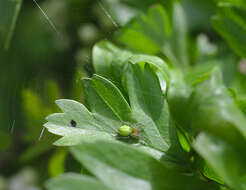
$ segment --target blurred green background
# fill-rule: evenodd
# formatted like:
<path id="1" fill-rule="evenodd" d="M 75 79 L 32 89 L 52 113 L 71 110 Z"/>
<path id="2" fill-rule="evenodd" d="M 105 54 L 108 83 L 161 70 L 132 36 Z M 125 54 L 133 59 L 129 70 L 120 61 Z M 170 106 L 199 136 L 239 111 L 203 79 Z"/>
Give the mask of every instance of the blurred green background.
<path id="1" fill-rule="evenodd" d="M 92 45 L 99 39 L 110 37 L 111 33 L 115 28 L 100 7 L 98 1 L 84 0 L 46 0 L 37 2 L 50 19 L 55 24 L 56 32 L 36 4 L 32 1 L 14 1 L 2 0 L 0 4 L 0 83 L 0 177 L 0 189 L 7 185 L 11 189 L 26 189 L 28 186 L 37 188 L 46 179 L 51 176 L 63 171 L 63 161 L 66 154 L 65 150 L 56 149 L 50 145 L 55 141 L 55 137 L 45 132 L 40 136 L 46 116 L 54 111 L 58 111 L 54 102 L 58 98 L 68 98 L 75 99 L 79 101 L 83 101 L 83 95 L 79 78 L 92 74 L 93 69 L 90 63 L 90 53 Z M 67 157 L 68 167 L 76 169 L 76 165 L 69 166 L 69 157 Z M 17 17 L 15 29 L 13 31 L 14 22 Z M 10 42 L 10 33 L 13 34 Z"/>
<path id="2" fill-rule="evenodd" d="M 18 189 L 30 187 L 34 189 L 42 189 L 42 182 L 46 179 L 68 170 L 80 171 L 80 169 L 67 153 L 66 149 L 57 148 L 50 146 L 57 137 L 42 131 L 46 116 L 54 112 L 59 112 L 54 102 L 58 98 L 68 98 L 83 102 L 83 92 L 80 82 L 81 77 L 92 76 L 93 68 L 91 64 L 91 50 L 94 43 L 102 39 L 108 39 L 113 41 L 113 32 L 119 29 L 135 16 L 145 12 L 151 5 L 159 3 L 168 9 L 173 0 L 106 0 L 102 1 L 96 0 L 41 0 L 37 2 L 48 16 L 57 30 L 55 30 L 33 0 L 0 0 L 0 7 L 0 188 Z M 188 20 L 190 61 L 191 65 L 204 59 L 208 62 L 216 56 L 221 57 L 227 64 L 222 65 L 228 87 L 232 84 L 232 79 L 235 74 L 237 79 L 234 85 L 244 93 L 246 88 L 240 88 L 244 83 L 245 74 L 237 69 L 238 59 L 232 54 L 226 56 L 229 49 L 213 29 L 210 20 L 211 16 L 215 15 L 216 0 L 183 0 L 182 3 Z M 209 42 L 215 42 L 217 46 Z"/>

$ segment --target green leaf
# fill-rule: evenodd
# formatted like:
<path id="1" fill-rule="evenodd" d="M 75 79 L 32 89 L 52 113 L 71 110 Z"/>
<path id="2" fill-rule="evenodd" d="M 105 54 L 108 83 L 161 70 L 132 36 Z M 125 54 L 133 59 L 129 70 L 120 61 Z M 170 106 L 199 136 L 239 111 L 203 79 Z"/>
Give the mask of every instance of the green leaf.
<path id="1" fill-rule="evenodd" d="M 187 83 L 188 84 L 192 86 L 195 86 L 200 83 L 204 81 L 210 77 L 211 73 L 214 69 L 215 68 L 215 64 L 213 63 L 207 62 L 203 64 L 198 64 L 191 68 L 185 72 L 184 79 Z"/>
<path id="2" fill-rule="evenodd" d="M 45 99 L 46 97 L 45 102 L 46 100 L 49 105 L 52 104 L 53 106 L 53 102 L 58 99 L 59 99 L 60 95 L 60 90 L 57 83 L 55 81 L 51 80 L 47 80 L 45 83 L 44 87 Z M 53 109 L 56 110 L 56 108 Z"/>
<path id="3" fill-rule="evenodd" d="M 78 174 L 72 173 L 68 173 L 52 179 L 51 179 L 45 183 L 47 184 L 45 185 L 48 190 L 109 190 L 104 184 L 95 179 L 95 178 Z"/>
<path id="4" fill-rule="evenodd" d="M 207 178 L 212 180 L 220 184 L 224 184 L 224 182 L 221 177 L 218 176 L 216 172 L 214 172 L 214 170 L 205 163 L 203 167 L 203 170 L 202 171 L 204 176 L 207 177 Z"/>
<path id="5" fill-rule="evenodd" d="M 60 149 L 56 150 L 54 154 L 52 156 L 49 162 L 48 167 L 49 174 L 51 177 L 55 177 L 59 175 L 64 173 L 65 171 L 65 162 L 67 154 L 67 150 L 65 149 Z"/>
<path id="6" fill-rule="evenodd" d="M 9 47 L 11 39 L 12 38 L 16 23 L 19 12 L 21 7 L 22 1 L 23 0 L 2 0 L 0 3 L 0 50 L 5 49 L 6 51 Z"/>
<path id="7" fill-rule="evenodd" d="M 91 130 L 102 130 L 101 126 L 97 125 L 93 116 L 84 105 L 72 100 L 65 99 L 61 99 L 56 101 L 57 104 L 61 109 L 64 113 L 59 113 L 50 115 L 45 119 L 49 122 L 47 123 L 50 124 L 64 126 L 71 127 L 70 123 L 72 120 L 76 122 L 76 127 L 79 128 Z"/>
<path id="8" fill-rule="evenodd" d="M 124 50 L 121 49 L 111 43 L 107 41 L 100 41 L 100 42 L 96 44 L 93 48 L 92 56 L 93 60 L 93 65 L 97 74 L 111 80 L 111 81 L 115 82 L 116 85 L 121 82 L 121 76 L 123 63 L 125 63 L 132 55 L 132 53 L 128 51 Z"/>
<path id="9" fill-rule="evenodd" d="M 191 107 L 189 100 L 192 92 L 192 88 L 188 85 L 185 82 L 183 74 L 178 70 L 171 70 L 170 77 L 169 87 L 168 90 L 167 99 L 171 114 L 173 118 L 177 124 L 181 129 L 185 128 L 189 133 L 190 129 L 190 118 L 192 114 L 189 109 L 189 107 Z"/>
<path id="10" fill-rule="evenodd" d="M 175 3 L 173 7 L 172 29 L 172 33 L 171 44 L 172 52 L 177 60 L 177 63 L 182 64 L 180 65 L 188 66 L 187 46 L 187 42 L 186 44 L 187 38 L 187 28 L 186 17 L 184 11 L 182 7 L 179 3 Z M 167 52 L 169 51 L 167 50 L 166 50 Z"/>
<path id="11" fill-rule="evenodd" d="M 240 181 L 246 173 L 246 169 L 245 164 L 246 155 L 243 150 L 237 150 L 237 148 L 226 142 L 221 139 L 207 133 L 202 132 L 198 137 L 197 137 L 193 145 L 195 149 L 205 160 L 213 169 L 225 182 L 226 184 L 235 189 L 241 190 L 245 189 L 241 183 Z"/>
<path id="12" fill-rule="evenodd" d="M 167 13 L 165 9 L 159 5 L 154 7 L 150 8 L 147 15 L 142 15 L 134 19 L 124 28 L 116 34 L 116 40 L 125 45 L 126 45 L 132 49 L 145 53 L 156 54 L 161 50 L 158 48 L 163 46 L 163 42 L 170 36 L 171 31 L 170 20 Z"/>
<path id="13" fill-rule="evenodd" d="M 129 122 L 133 121 L 131 108 L 120 91 L 119 90 L 113 83 L 106 79 L 97 75 L 94 75 L 93 78 L 93 84 L 96 90 L 99 95 L 110 108 L 118 118 L 121 121 L 129 121 Z"/>
<path id="14" fill-rule="evenodd" d="M 196 112 L 195 117 L 191 123 L 195 126 L 200 126 L 202 129 L 207 130 L 230 141 L 241 143 L 240 140 L 245 141 L 241 138 L 246 138 L 246 128 L 244 127 L 246 124 L 246 119 L 242 113 L 236 105 L 233 99 L 224 85 L 220 71 L 216 69 L 211 74 L 210 78 L 206 81 L 197 86 L 195 90 L 196 95 L 194 96 L 193 100 L 199 107 Z"/>
<path id="15" fill-rule="evenodd" d="M 61 138 L 54 143 L 55 145 L 60 146 L 71 146 L 79 144 L 86 142 L 93 142 L 99 140 L 99 139 L 104 140 L 113 140 L 113 134 L 109 134 L 105 132 L 101 131 L 93 130 L 86 129 L 74 128 L 67 126 L 63 126 L 52 124 L 50 124 L 49 122 L 43 125 L 48 129 L 49 132 L 63 137 Z"/>
<path id="16" fill-rule="evenodd" d="M 187 190 L 208 190 L 219 189 L 214 183 L 207 183 L 199 180 L 193 177 L 177 173 L 164 167 L 162 164 L 149 155 L 142 152 L 131 146 L 121 143 L 98 142 L 93 144 L 85 144 L 82 146 L 72 147 L 71 150 L 76 159 L 99 179 L 111 189 L 120 190 L 157 190 L 161 189 L 170 190 L 178 190 L 182 189 Z"/>
<path id="17" fill-rule="evenodd" d="M 29 142 L 33 142 L 37 140 L 39 138 L 41 129 L 42 129 L 43 119 L 46 115 L 51 114 L 53 110 L 45 104 L 41 96 L 29 89 L 26 89 L 22 90 L 22 105 L 25 118 L 25 123 L 27 130 L 28 128 L 28 133 L 26 133 L 24 137 L 25 141 Z"/>
<path id="18" fill-rule="evenodd" d="M 125 26 L 124 25 L 137 15 L 143 11 L 139 10 L 140 9 L 139 5 L 143 3 L 142 2 L 137 5 L 139 6 L 136 7 L 130 6 L 127 4 L 122 2 L 111 2 L 103 1 L 104 5 L 107 9 L 109 12 L 109 13 L 114 20 L 114 22 L 117 23 L 113 25 Z M 152 2 L 149 2 L 150 6 Z M 147 10 L 147 7 L 146 8 Z"/>
<path id="19" fill-rule="evenodd" d="M 226 4 L 218 4 L 221 6 L 218 6 L 217 11 L 217 16 L 213 18 L 212 22 L 214 27 L 219 34 L 225 39 L 230 46 L 235 52 L 238 55 L 242 57 L 246 57 L 246 49 L 244 45 L 246 42 L 246 10 Z"/>
<path id="20" fill-rule="evenodd" d="M 103 1 L 103 4 L 117 24 L 118 24 L 121 26 L 123 26 L 129 21 L 137 15 L 141 13 L 143 13 L 147 11 L 149 7 L 153 5 L 154 4 L 163 4 L 165 8 L 166 7 L 171 7 L 173 3 L 173 1 L 171 0 L 161 1 L 163 0 L 151 0 L 147 1 L 137 0 L 131 1 L 133 0 L 123 0 L 119 2 L 115 1 Z"/>
<path id="21" fill-rule="evenodd" d="M 75 70 L 75 72 L 73 78 L 72 87 L 71 94 L 70 92 L 72 98 L 76 101 L 79 101 L 84 100 L 84 92 L 82 86 L 83 85 L 79 85 L 80 83 L 81 78 L 85 76 L 85 71 L 83 67 L 81 69 L 81 65 L 78 64 Z"/>
<path id="22" fill-rule="evenodd" d="M 156 54 L 163 53 L 174 65 L 183 66 L 187 65 L 186 31 L 186 27 L 185 18 L 182 8 L 177 2 L 173 7 L 173 20 L 171 21 L 171 17 L 163 7 L 159 5 L 153 6 L 148 11 L 147 15 L 143 15 L 139 16 L 134 19 L 125 27 L 116 33 L 115 39 L 119 42 L 136 51 L 148 54 Z"/>
<path id="23" fill-rule="evenodd" d="M 56 145 L 61 146 L 70 146 L 89 141 L 92 142 L 98 139 L 105 139 L 109 140 L 113 139 L 113 132 L 115 133 L 110 127 L 101 122 L 98 121 L 92 113 L 88 111 L 86 107 L 76 101 L 63 99 L 56 101 L 57 103 L 64 113 L 56 113 L 51 115 L 46 118 L 48 122 L 43 125 L 48 129 L 48 131 L 52 133 L 64 137 L 55 142 Z M 76 123 L 74 128 L 71 124 L 72 121 Z"/>
<path id="24" fill-rule="evenodd" d="M 222 179 L 215 173 L 213 169 L 206 164 L 205 163 L 203 170 L 203 175 L 207 177 L 207 178 L 212 180 L 220 184 L 223 184 L 224 183 Z"/>
<path id="25" fill-rule="evenodd" d="M 149 142 L 151 146 L 162 151 L 167 151 L 171 146 L 175 147 L 176 151 L 181 152 L 181 147 L 177 138 L 177 135 L 175 130 L 175 126 L 171 124 L 170 116 L 169 112 L 168 105 L 162 92 L 160 84 L 158 79 L 156 75 L 149 65 L 145 64 L 143 71 L 138 65 L 128 64 L 125 73 L 125 77 L 124 77 L 127 90 L 129 96 L 130 102 L 134 117 L 143 127 L 143 133 L 146 138 Z"/>
<path id="26" fill-rule="evenodd" d="M 245 0 L 216 0 L 220 6 L 231 6 L 231 5 L 246 9 L 246 7 Z"/>
<path id="27" fill-rule="evenodd" d="M 164 78 L 167 82 L 169 77 L 168 68 L 167 64 L 161 59 L 159 57 L 142 54 L 134 54 L 128 51 L 119 48 L 107 41 L 102 41 L 98 43 L 93 47 L 93 65 L 97 74 L 106 78 L 113 82 L 114 84 L 122 90 L 121 82 L 122 72 L 125 65 L 125 64 L 130 63 L 136 64 L 137 63 L 144 62 L 142 63 L 147 62 L 152 65 L 154 70 L 156 70 L 157 73 L 160 79 L 160 80 Z"/>
<path id="28" fill-rule="evenodd" d="M 241 111 L 245 114 L 243 115 L 246 115 L 246 97 L 244 96 L 240 96 L 236 98 L 236 102 Z"/>
<path id="29" fill-rule="evenodd" d="M 216 7 L 216 0 L 206 0 L 208 1 L 200 0 L 183 0 L 182 3 L 183 6 L 185 10 L 186 16 L 187 14 L 187 21 L 189 28 L 189 32 L 192 33 L 198 30 L 199 28 L 199 32 L 204 32 L 211 31 L 211 24 L 210 20 L 211 16 L 215 13 Z"/>
<path id="30" fill-rule="evenodd" d="M 167 84 L 170 76 L 169 75 L 169 69 L 167 64 L 161 59 L 159 57 L 142 54 L 135 54 L 129 58 L 128 63 L 136 64 L 140 64 L 139 65 L 147 63 L 150 64 L 151 68 L 155 71 L 159 78 L 159 80 L 163 80 L 161 84 L 162 85 L 166 85 L 163 87 L 165 92 L 165 87 Z"/>
<path id="31" fill-rule="evenodd" d="M 71 100 L 59 100 L 58 104 L 65 113 L 59 113 L 53 114 L 47 117 L 48 122 L 44 125 L 50 132 L 60 136 L 62 136 L 62 138 L 55 142 L 55 145 L 62 146 L 71 146 L 87 142 L 94 142 L 98 140 L 116 140 L 115 135 L 118 135 L 118 130 L 127 120 L 131 126 L 131 124 L 144 126 L 144 130 L 140 137 L 140 143 L 145 143 L 149 142 L 150 147 L 142 148 L 149 151 L 158 156 L 164 153 L 156 150 L 166 151 L 167 155 L 161 159 L 166 163 L 176 162 L 176 164 L 172 163 L 169 167 L 186 167 L 186 156 L 179 143 L 175 129 L 175 125 L 170 119 L 167 102 L 166 102 L 157 76 L 154 72 L 150 65 L 146 64 L 146 68 L 142 76 L 134 74 L 125 77 L 129 83 L 125 85 L 131 89 L 132 83 L 130 82 L 135 75 L 138 76 L 137 80 L 144 82 L 148 85 L 144 87 L 143 83 L 138 87 L 134 93 L 139 93 L 139 97 L 142 102 L 140 109 L 141 114 L 140 115 L 137 109 L 134 115 L 130 106 L 121 94 L 121 93 L 111 82 L 104 78 L 96 75 L 90 79 L 87 78 L 83 79 L 83 83 L 90 111 L 85 108 L 82 104 Z M 159 59 L 146 56 L 137 56 L 130 61 L 136 64 L 128 63 L 129 67 L 139 67 L 136 60 L 153 61 L 159 64 L 164 64 L 164 62 L 159 61 Z M 136 108 L 138 106 L 134 99 L 129 98 L 133 103 L 130 105 Z M 157 95 L 147 93 L 151 87 Z M 120 115 L 123 117 L 127 117 L 127 111 L 132 118 L 121 119 Z M 76 122 L 76 126 L 72 128 L 71 121 Z M 161 143 L 163 147 L 157 146 Z M 154 146 L 155 150 L 150 148 Z M 147 120 L 146 124 L 143 120 Z M 155 137 L 159 135 L 158 139 Z M 142 95 L 144 99 L 141 98 Z"/>
<path id="32" fill-rule="evenodd" d="M 96 90 L 93 84 L 93 79 L 85 78 L 82 81 L 85 92 L 86 100 L 89 106 L 89 107 L 95 118 L 96 119 L 102 123 L 106 124 L 105 125 L 105 131 L 114 132 L 112 131 L 117 131 L 120 126 L 122 126 L 122 124 L 114 113 L 110 108 L 99 95 Z"/>
<path id="33" fill-rule="evenodd" d="M 87 142 L 95 142 L 99 140 L 109 140 L 107 141 L 115 140 L 114 136 L 110 134 L 103 132 L 101 132 L 90 130 L 87 131 L 83 130 L 84 133 L 83 134 L 79 134 L 67 135 L 58 140 L 54 143 L 54 145 L 59 146 L 72 146 L 80 144 Z"/>
<path id="34" fill-rule="evenodd" d="M 192 88 L 188 85 L 183 82 L 183 78 L 178 79 L 178 77 L 173 78 L 172 82 L 173 82 L 170 86 L 168 93 L 168 99 L 172 114 L 178 124 L 184 128 L 189 131 L 192 136 L 196 134 L 201 130 L 208 131 L 213 134 L 227 141 L 236 145 L 242 146 L 245 144 L 246 132 L 246 128 L 244 127 L 246 124 L 246 119 L 243 114 L 237 106 L 224 85 L 222 78 L 221 73 L 218 69 L 214 69 L 207 80 L 202 81 Z"/>
<path id="35" fill-rule="evenodd" d="M 92 114 L 85 106 L 75 101 L 66 99 L 55 101 L 64 113 L 58 113 L 50 115 L 46 118 L 48 122 L 44 125 L 50 132 L 63 137 L 54 144 L 61 146 L 69 146 L 88 141 L 93 141 L 98 139 L 102 139 L 113 140 L 113 136 L 118 133 L 118 129 L 124 121 L 133 122 L 133 120 L 130 106 L 128 104 L 122 94 L 116 86 L 108 80 L 104 78 L 96 75 L 91 79 L 84 79 L 84 86 L 88 91 L 86 92 L 92 112 Z M 96 101 L 93 99 L 96 98 Z"/>

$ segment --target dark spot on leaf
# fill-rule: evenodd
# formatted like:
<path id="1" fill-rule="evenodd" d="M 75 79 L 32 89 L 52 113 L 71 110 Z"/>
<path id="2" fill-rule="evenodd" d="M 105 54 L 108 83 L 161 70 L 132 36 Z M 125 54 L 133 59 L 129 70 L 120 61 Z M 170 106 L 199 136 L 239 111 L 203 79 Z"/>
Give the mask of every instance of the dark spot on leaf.
<path id="1" fill-rule="evenodd" d="M 73 120 L 72 121 L 71 119 L 70 124 L 72 127 L 76 127 L 77 123 Z"/>

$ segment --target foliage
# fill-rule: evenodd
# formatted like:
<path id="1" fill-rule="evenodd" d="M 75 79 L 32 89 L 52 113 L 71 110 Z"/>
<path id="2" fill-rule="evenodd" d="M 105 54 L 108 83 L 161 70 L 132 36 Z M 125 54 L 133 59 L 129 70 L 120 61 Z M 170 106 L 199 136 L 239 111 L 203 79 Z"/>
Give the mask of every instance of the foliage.
<path id="1" fill-rule="evenodd" d="M 36 188 L 37 178 L 31 184 L 22 172 L 17 175 L 12 173 L 29 164 L 40 172 L 40 183 L 51 177 L 45 184 L 47 190 L 90 189 L 104 189 L 127 190 L 132 189 L 157 190 L 161 189 L 174 190 L 186 189 L 217 190 L 221 189 L 246 190 L 246 156 L 245 152 L 246 138 L 246 89 L 245 85 L 246 65 L 245 34 L 246 30 L 245 5 L 244 0 L 199 0 L 137 1 L 123 0 L 119 1 L 61 0 L 43 1 L 40 5 L 51 20 L 40 19 L 43 12 L 34 12 L 33 2 L 7 1 L 0 3 L 0 54 L 1 58 L 0 95 L 0 125 L 5 126 L 10 125 L 11 134 L 6 128 L 0 130 L 0 171 L 0 188 L 11 189 L 12 177 L 23 185 L 18 188 Z M 58 108 L 53 104 L 54 100 L 62 112 L 57 114 Z M 15 21 L 23 3 L 18 22 Z M 56 29 L 47 25 L 52 21 Z M 12 72 L 11 77 L 7 76 L 9 68 Z M 42 126 L 45 115 L 47 122 Z M 16 24 L 17 32 L 13 33 Z M 45 128 L 50 132 L 45 134 Z"/>
<path id="2" fill-rule="evenodd" d="M 234 84 L 223 76 L 224 68 L 219 59 L 224 51 L 217 52 L 216 47 L 205 40 L 199 42 L 197 64 L 192 67 L 188 64 L 189 54 L 187 44 L 187 31 L 184 11 L 179 3 L 174 3 L 172 12 L 167 11 L 160 5 L 152 6 L 147 13 L 138 15 L 115 33 L 115 40 L 126 48 L 120 48 L 107 41 L 101 41 L 93 47 L 93 63 L 96 73 L 90 78 L 83 78 L 82 83 L 86 98 L 86 106 L 72 100 L 62 99 L 56 102 L 63 112 L 49 115 L 45 126 L 50 132 L 63 137 L 54 143 L 59 146 L 71 146 L 70 150 L 75 158 L 89 173 L 91 177 L 84 174 L 64 174 L 48 181 L 46 186 L 50 190 L 60 188 L 69 189 L 68 184 L 74 183 L 73 189 L 77 189 L 79 185 L 86 188 L 125 189 L 230 189 L 244 190 L 246 169 L 244 162 L 246 158 L 244 151 L 246 140 L 246 119 L 241 105 L 243 101 L 238 101 L 236 91 L 229 90 L 225 83 L 227 79 L 230 84 Z M 223 7 L 219 3 L 218 10 L 218 15 L 213 21 L 215 29 L 222 35 L 239 56 L 244 57 L 243 47 L 244 25 L 243 13 L 229 6 Z M 136 138 L 130 135 L 131 131 L 127 131 L 127 135 L 121 136 L 121 131 L 122 126 L 138 128 L 140 135 Z M 161 59 L 152 55 L 160 55 Z M 234 27 L 226 24 L 233 23 Z"/>
<path id="3" fill-rule="evenodd" d="M 245 37 L 246 29 L 246 23 L 245 21 L 246 17 L 245 10 L 245 6 L 237 5 L 237 2 L 235 5 L 228 3 L 230 4 L 224 3 L 220 3 L 217 9 L 217 14 L 215 18 L 214 16 L 213 23 L 214 27 L 228 43 L 239 56 L 244 57 L 246 56 L 245 48 L 243 45 L 246 39 Z"/>
<path id="4" fill-rule="evenodd" d="M 1 16 L 0 23 L 0 41 L 3 42 L 0 46 L 0 52 L 1 52 L 8 49 L 10 44 L 10 41 L 12 37 L 16 23 L 17 18 L 21 7 L 22 1 L 23 0 L 18 0 L 10 1 L 12 0 L 7 0 L 5 1 L 1 1 L 0 8 L 0 18 Z"/>

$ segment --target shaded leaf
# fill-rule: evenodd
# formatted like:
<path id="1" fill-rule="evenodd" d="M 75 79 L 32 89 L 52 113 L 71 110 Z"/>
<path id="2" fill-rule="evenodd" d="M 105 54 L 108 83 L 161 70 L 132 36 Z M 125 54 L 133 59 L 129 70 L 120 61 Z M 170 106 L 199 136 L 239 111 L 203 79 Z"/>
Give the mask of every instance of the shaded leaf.
<path id="1" fill-rule="evenodd" d="M 125 99 L 122 94 L 116 86 L 108 80 L 98 75 L 94 75 L 93 78 L 93 84 L 96 90 L 99 95 L 110 108 L 118 118 L 119 119 L 122 121 L 127 121 L 131 122 L 133 120 L 132 115 L 131 109 L 129 105 Z"/>
<path id="2" fill-rule="evenodd" d="M 125 72 L 125 80 L 127 91 L 129 96 L 130 102 L 134 117 L 143 127 L 143 133 L 147 140 L 149 141 L 150 145 L 159 150 L 166 151 L 173 145 L 178 153 L 182 152 L 182 150 L 178 140 L 177 135 L 175 131 L 175 126 L 171 124 L 171 123 L 168 105 L 162 92 L 160 84 L 158 78 L 148 64 L 145 64 L 143 71 L 138 65 L 129 64 Z"/>
<path id="3" fill-rule="evenodd" d="M 213 25 L 216 30 L 227 42 L 231 47 L 238 55 L 242 57 L 246 57 L 246 49 L 244 45 L 246 42 L 246 10 L 231 5 L 225 4 L 219 4 L 218 8 L 217 9 L 217 13 L 216 17 L 214 17 L 212 21 Z"/>
<path id="4" fill-rule="evenodd" d="M 103 123 L 109 127 L 106 128 L 105 126 L 105 131 L 117 131 L 118 129 L 122 124 L 114 113 L 110 108 L 99 95 L 96 90 L 93 84 L 93 79 L 85 78 L 82 81 L 84 89 L 85 89 L 86 100 L 89 106 L 91 111 L 96 119 L 102 123 Z"/>
<path id="5" fill-rule="evenodd" d="M 56 150 L 54 154 L 52 156 L 49 162 L 48 167 L 49 175 L 52 177 L 54 177 L 64 173 L 65 171 L 65 162 L 67 154 L 67 150 L 65 149 L 59 149 L 57 150 Z"/>
<path id="6" fill-rule="evenodd" d="M 116 33 L 116 40 L 130 48 L 136 51 L 148 54 L 155 54 L 162 53 L 175 65 L 182 66 L 187 65 L 186 34 L 186 28 L 185 17 L 182 8 L 177 2 L 173 7 L 173 14 L 172 18 L 163 7 L 159 5 L 153 6 L 151 7 L 146 15 L 142 15 L 135 18 L 121 30 Z M 173 20 L 170 19 L 173 18 Z"/>
<path id="7" fill-rule="evenodd" d="M 244 163 L 245 161 L 246 156 L 244 152 L 239 150 L 228 143 L 227 143 L 221 139 L 207 133 L 201 133 L 196 139 L 194 143 L 194 147 L 195 149 L 206 161 L 214 170 L 225 182 L 227 184 L 233 188 L 238 190 L 245 189 L 241 183 L 240 181 L 242 178 L 246 173 L 246 168 Z"/>
<path id="8" fill-rule="evenodd" d="M 158 76 L 161 83 L 161 86 L 164 92 L 166 90 L 166 86 L 168 82 L 170 76 L 169 75 L 169 69 L 167 64 L 161 59 L 159 57 L 142 54 L 135 54 L 129 58 L 128 63 L 143 65 L 147 62 L 156 73 Z"/>
<path id="9" fill-rule="evenodd" d="M 124 90 L 121 85 L 122 72 L 125 65 L 126 64 L 131 63 L 135 64 L 138 63 L 138 64 L 146 62 L 152 65 L 152 68 L 157 71 L 156 72 L 162 84 L 163 91 L 165 91 L 167 83 L 169 77 L 168 68 L 167 64 L 161 59 L 155 56 L 146 55 L 142 54 L 134 54 L 128 51 L 120 49 L 111 43 L 107 41 L 102 41 L 98 43 L 93 47 L 93 65 L 97 74 L 107 78 L 108 79 L 112 82 L 124 93 Z"/>
<path id="10" fill-rule="evenodd" d="M 0 50 L 4 50 L 3 49 L 7 50 L 9 47 L 11 39 L 12 38 L 16 23 L 19 12 L 21 7 L 22 1 L 23 0 L 2 0 L 0 3 Z"/>
<path id="11" fill-rule="evenodd" d="M 178 63 L 182 65 L 186 66 L 188 65 L 187 46 L 186 40 L 187 42 L 187 26 L 185 13 L 182 7 L 179 3 L 175 3 L 173 7 L 172 26 L 172 33 L 171 44 L 172 52 L 177 60 Z"/>
<path id="12" fill-rule="evenodd" d="M 97 74 L 107 78 L 114 82 L 115 82 L 117 86 L 121 81 L 121 75 L 123 63 L 125 63 L 132 55 L 132 53 L 130 52 L 119 48 L 110 42 L 106 41 L 101 41 L 94 45 L 92 54 L 93 58 L 93 65 Z"/>
<path id="13" fill-rule="evenodd" d="M 99 142 L 92 144 L 85 144 L 82 146 L 72 147 L 71 150 L 76 159 L 106 185 L 112 189 L 119 190 L 151 190 L 159 189 L 174 190 L 186 189 L 189 190 L 195 189 L 206 190 L 219 189 L 215 184 L 203 182 L 193 177 L 180 174 L 166 168 L 159 162 L 147 154 L 141 152 L 131 146 L 120 143 Z"/>
<path id="14" fill-rule="evenodd" d="M 160 6 L 155 6 L 151 8 L 150 8 L 147 15 L 142 15 L 136 18 L 132 21 L 122 30 L 117 33 L 116 34 L 116 39 L 121 43 L 126 45 L 132 49 L 137 50 L 144 53 L 155 54 L 159 52 L 160 51 L 159 46 L 163 47 L 163 41 L 167 39 L 171 32 L 170 20 L 167 13 L 165 9 L 164 9 Z"/>
<path id="15" fill-rule="evenodd" d="M 208 131 L 221 138 L 222 138 L 231 143 L 239 145 L 239 146 L 245 144 L 246 131 L 245 127 L 246 123 L 246 119 L 235 103 L 233 99 L 224 85 L 222 78 L 221 73 L 218 69 L 214 69 L 207 80 L 202 81 L 192 88 L 188 85 L 183 82 L 182 75 L 179 80 L 177 76 L 171 81 L 175 83 L 170 84 L 168 99 L 172 114 L 178 124 L 183 127 L 193 135 L 202 130 Z"/>
<path id="16" fill-rule="evenodd" d="M 173 2 L 172 0 L 168 0 L 164 1 L 160 0 L 151 0 L 147 1 L 135 0 L 134 1 L 130 0 L 123 0 L 119 2 L 115 1 L 104 1 L 103 3 L 116 23 L 120 25 L 120 26 L 124 26 L 124 25 L 138 14 L 146 12 L 147 9 L 154 4 L 161 4 L 165 6 L 163 7 L 168 7 L 168 8 L 172 6 Z"/>
<path id="17" fill-rule="evenodd" d="M 90 190 L 88 189 L 95 190 L 109 190 L 106 186 L 97 180 L 95 178 L 78 174 L 72 173 L 67 173 L 55 178 L 51 179 L 45 183 L 47 184 L 45 185 L 48 190 Z"/>

